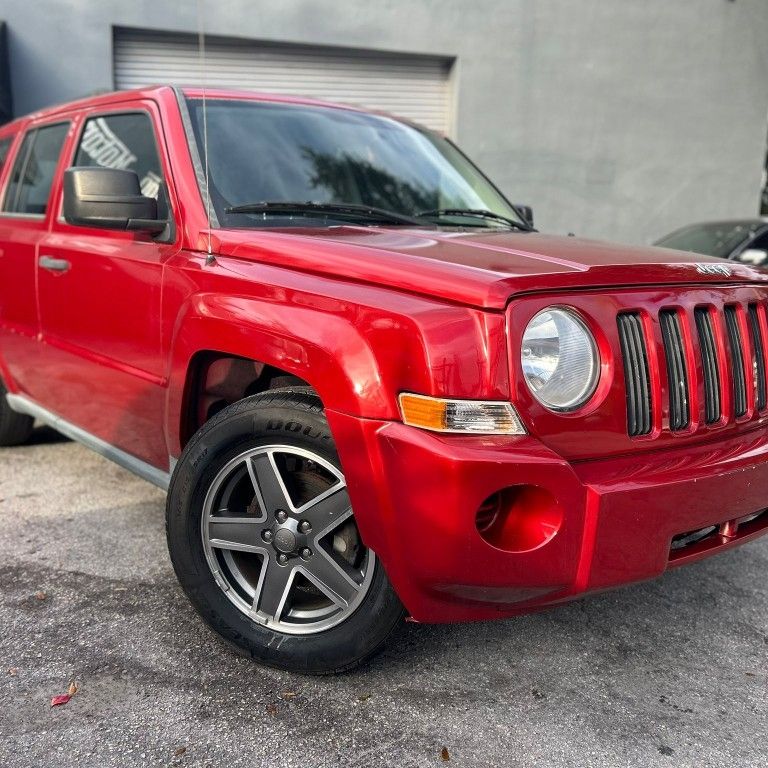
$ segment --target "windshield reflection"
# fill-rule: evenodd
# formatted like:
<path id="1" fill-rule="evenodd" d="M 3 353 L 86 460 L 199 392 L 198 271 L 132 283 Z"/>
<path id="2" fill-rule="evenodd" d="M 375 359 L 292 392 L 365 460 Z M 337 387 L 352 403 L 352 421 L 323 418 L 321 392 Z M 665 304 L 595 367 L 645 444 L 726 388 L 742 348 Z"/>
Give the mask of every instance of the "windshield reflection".
<path id="1" fill-rule="evenodd" d="M 211 201 L 221 227 L 286 226 L 286 213 L 226 212 L 228 208 L 264 202 L 279 202 L 365 205 L 409 216 L 433 209 L 483 209 L 520 222 L 520 217 L 506 199 L 458 149 L 441 136 L 389 117 L 343 108 L 241 99 L 208 99 L 206 103 L 207 147 Z M 200 156 L 205 160 L 202 99 L 187 99 L 193 132 Z M 489 226 L 486 222 L 469 219 L 455 224 Z M 318 226 L 318 219 L 301 223 Z"/>

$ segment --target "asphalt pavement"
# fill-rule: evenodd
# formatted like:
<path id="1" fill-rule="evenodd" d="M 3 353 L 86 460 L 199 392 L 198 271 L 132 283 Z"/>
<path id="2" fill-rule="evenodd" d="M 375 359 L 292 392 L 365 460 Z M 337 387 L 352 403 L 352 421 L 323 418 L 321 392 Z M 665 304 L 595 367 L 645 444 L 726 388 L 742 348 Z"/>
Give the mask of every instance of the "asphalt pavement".
<path id="1" fill-rule="evenodd" d="M 167 556 L 164 535 L 164 495 L 152 486 L 46 429 L 38 429 L 31 446 L 0 450 L 0 765 L 5 768 L 146 766 L 415 767 L 643 766 L 768 767 L 768 538 L 668 574 L 662 579 L 594 597 L 536 615 L 500 622 L 450 626 L 403 625 L 385 652 L 364 669 L 337 678 L 308 678 L 259 667 L 229 650 L 200 621 L 178 587 Z M 51 707 L 51 698 L 74 691 L 67 704 Z"/>

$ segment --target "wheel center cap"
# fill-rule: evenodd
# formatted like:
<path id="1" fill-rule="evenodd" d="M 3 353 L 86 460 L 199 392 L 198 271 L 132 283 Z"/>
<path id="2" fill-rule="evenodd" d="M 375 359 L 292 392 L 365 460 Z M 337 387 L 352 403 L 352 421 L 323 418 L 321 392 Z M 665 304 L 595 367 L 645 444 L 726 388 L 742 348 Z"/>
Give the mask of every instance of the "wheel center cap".
<path id="1" fill-rule="evenodd" d="M 280 528 L 275 532 L 274 539 L 274 545 L 277 550 L 284 553 L 292 552 L 296 546 L 296 538 L 293 532 L 287 528 Z"/>

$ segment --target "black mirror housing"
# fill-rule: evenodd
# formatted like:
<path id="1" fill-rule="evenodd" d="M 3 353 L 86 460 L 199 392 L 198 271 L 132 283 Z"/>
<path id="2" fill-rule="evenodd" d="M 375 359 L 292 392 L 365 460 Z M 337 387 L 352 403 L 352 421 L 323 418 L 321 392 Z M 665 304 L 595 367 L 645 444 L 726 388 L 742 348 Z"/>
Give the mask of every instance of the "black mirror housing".
<path id="1" fill-rule="evenodd" d="M 164 231 L 168 222 L 158 219 L 157 200 L 142 195 L 138 175 L 134 171 L 96 167 L 75 167 L 65 170 L 63 184 L 63 218 L 70 224 L 81 226 L 120 230 L 144 231 L 158 233 Z"/>
<path id="2" fill-rule="evenodd" d="M 533 211 L 531 206 L 523 204 L 515 204 L 514 207 L 527 224 L 532 228 L 534 227 L 534 216 Z"/>

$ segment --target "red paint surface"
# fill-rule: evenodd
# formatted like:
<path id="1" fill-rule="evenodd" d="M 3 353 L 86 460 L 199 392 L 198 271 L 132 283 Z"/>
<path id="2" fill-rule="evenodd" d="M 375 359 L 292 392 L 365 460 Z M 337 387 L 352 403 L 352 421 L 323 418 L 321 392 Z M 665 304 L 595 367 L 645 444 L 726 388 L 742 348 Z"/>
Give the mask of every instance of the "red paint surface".
<path id="1" fill-rule="evenodd" d="M 458 232 L 378 227 L 214 231 L 215 264 L 206 264 L 208 227 L 175 96 L 169 87 L 94 98 L 22 119 L 0 129 L 0 136 L 17 135 L 0 183 L 4 187 L 24 129 L 68 118 L 73 125 L 55 179 L 53 200 L 45 219 L 0 218 L 0 372 L 10 391 L 22 393 L 89 432 L 163 470 L 181 451 L 189 363 L 200 351 L 215 351 L 263 362 L 307 380 L 323 398 L 363 536 L 379 556 L 405 605 L 418 621 L 447 621 L 510 615 L 598 590 L 659 575 L 669 566 L 671 537 L 709 525 L 723 525 L 768 506 L 768 412 L 756 413 L 753 397 L 744 418 L 703 425 L 701 388 L 692 390 L 693 422 L 686 432 L 670 433 L 658 310 L 672 305 L 689 314 L 695 306 L 759 303 L 764 335 L 768 275 L 734 263 L 731 278 L 697 273 L 694 264 L 710 260 L 697 255 L 534 234 Z M 69 227 L 59 218 L 62 172 L 69 166 L 83 120 L 90 112 L 137 108 L 147 109 L 155 122 L 177 230 L 176 242 L 161 246 L 146 236 Z M 550 413 L 534 400 L 521 377 L 518 342 L 527 321 L 551 303 L 576 307 L 597 338 L 603 371 L 597 394 L 585 408 L 568 415 Z M 530 434 L 523 437 L 439 436 L 399 424 L 396 396 L 403 391 L 461 398 L 512 400 Z M 623 310 L 638 310 L 653 341 L 649 354 L 656 408 L 652 434 L 636 440 L 627 437 L 624 386 L 615 318 Z M 540 545 L 505 552 L 482 537 L 474 522 L 483 500 L 509 486 L 535 486 L 524 532 L 504 540 L 528 542 L 557 518 L 558 530 Z M 733 546 L 765 532 L 766 523 L 724 527 L 735 534 L 690 549 L 676 564 Z M 73 268 L 57 277 L 36 267 L 39 254 L 69 259 Z M 560 512 L 536 517 L 546 497 L 554 499 Z M 688 359 L 697 366 L 697 340 L 685 337 Z M 723 410 L 732 400 L 724 375 Z"/>

